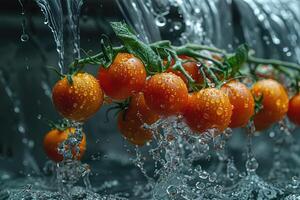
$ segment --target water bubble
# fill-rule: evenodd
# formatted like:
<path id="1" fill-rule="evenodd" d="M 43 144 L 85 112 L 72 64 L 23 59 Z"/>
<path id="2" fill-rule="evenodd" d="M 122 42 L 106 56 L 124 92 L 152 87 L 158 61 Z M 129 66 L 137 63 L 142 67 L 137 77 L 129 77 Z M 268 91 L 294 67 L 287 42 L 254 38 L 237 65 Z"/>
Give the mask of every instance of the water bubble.
<path id="1" fill-rule="evenodd" d="M 201 190 L 205 188 L 205 184 L 202 182 L 197 182 L 196 184 L 196 188 Z"/>
<path id="2" fill-rule="evenodd" d="M 176 30 L 180 30 L 182 26 L 182 23 L 178 21 L 177 21 L 173 23 L 174 29 Z"/>
<path id="3" fill-rule="evenodd" d="M 194 9 L 195 13 L 199 14 L 200 12 L 200 8 L 195 8 L 195 11 Z"/>
<path id="4" fill-rule="evenodd" d="M 271 138 L 275 137 L 275 132 L 273 131 L 272 130 L 269 134 L 269 135 Z"/>
<path id="5" fill-rule="evenodd" d="M 256 169 L 257 169 L 259 165 L 257 161 L 254 157 L 251 158 L 246 161 L 246 167 L 247 171 L 252 172 L 256 171 Z"/>
<path id="6" fill-rule="evenodd" d="M 22 42 L 27 42 L 29 40 L 29 36 L 25 33 L 23 33 L 20 38 Z"/>
<path id="7" fill-rule="evenodd" d="M 214 172 L 213 173 L 209 175 L 209 181 L 211 182 L 215 182 L 217 178 L 217 174 Z"/>
<path id="8" fill-rule="evenodd" d="M 167 187 L 167 191 L 166 189 L 168 195 L 170 196 L 174 196 L 178 194 L 178 188 L 176 187 L 177 186 L 171 185 Z"/>
<path id="9" fill-rule="evenodd" d="M 222 192 L 223 188 L 221 185 L 217 185 L 214 187 L 214 191 L 218 194 L 218 193 Z"/>
<path id="10" fill-rule="evenodd" d="M 280 42 L 281 42 L 279 38 L 275 37 L 274 39 L 273 37 L 273 43 L 276 44 L 280 44 Z"/>
<path id="11" fill-rule="evenodd" d="M 19 107 L 15 107 L 14 110 L 15 113 L 19 113 L 20 112 L 20 108 Z"/>
<path id="12" fill-rule="evenodd" d="M 167 21 L 166 20 L 165 16 L 161 16 L 159 15 L 155 18 L 156 24 L 158 27 L 162 27 L 165 26 Z"/>
<path id="13" fill-rule="evenodd" d="M 25 133 L 25 127 L 24 126 L 20 124 L 18 127 L 18 131 L 21 133 Z"/>
<path id="14" fill-rule="evenodd" d="M 288 52 L 289 50 L 289 48 L 288 47 L 284 47 L 283 50 L 283 52 Z"/>
<path id="15" fill-rule="evenodd" d="M 293 55 L 292 54 L 291 52 L 287 52 L 286 55 L 287 56 L 289 57 Z"/>
<path id="16" fill-rule="evenodd" d="M 199 173 L 199 178 L 203 179 L 207 179 L 209 175 L 206 171 L 203 171 Z"/>

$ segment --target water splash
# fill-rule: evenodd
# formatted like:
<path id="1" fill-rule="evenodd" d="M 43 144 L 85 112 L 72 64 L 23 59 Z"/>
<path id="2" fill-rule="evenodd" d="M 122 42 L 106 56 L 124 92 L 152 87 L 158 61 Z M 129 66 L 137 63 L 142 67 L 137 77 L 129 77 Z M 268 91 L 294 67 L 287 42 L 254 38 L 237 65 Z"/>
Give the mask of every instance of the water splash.
<path id="1" fill-rule="evenodd" d="M 79 20 L 81 8 L 83 4 L 83 0 L 67 0 L 68 17 L 69 27 L 71 33 L 72 43 L 73 56 L 72 60 L 81 58 L 80 57 L 80 33 Z"/>
<path id="2" fill-rule="evenodd" d="M 56 44 L 56 50 L 58 54 L 58 66 L 62 74 L 64 71 L 64 41 L 63 37 L 64 33 L 64 25 L 63 16 L 62 5 L 60 0 L 50 0 L 52 1 L 44 0 L 36 0 L 37 3 L 41 9 L 45 17 L 45 19 L 44 23 L 48 25 L 51 30 L 52 33 Z"/>
<path id="3" fill-rule="evenodd" d="M 160 33 L 158 27 L 154 24 L 152 23 L 155 21 L 154 17 L 151 12 L 147 6 L 151 1 L 147 0 L 146 2 L 137 0 L 117 0 L 118 5 L 126 20 L 128 24 L 135 28 L 136 32 L 139 33 L 139 38 L 148 43 L 160 40 Z"/>

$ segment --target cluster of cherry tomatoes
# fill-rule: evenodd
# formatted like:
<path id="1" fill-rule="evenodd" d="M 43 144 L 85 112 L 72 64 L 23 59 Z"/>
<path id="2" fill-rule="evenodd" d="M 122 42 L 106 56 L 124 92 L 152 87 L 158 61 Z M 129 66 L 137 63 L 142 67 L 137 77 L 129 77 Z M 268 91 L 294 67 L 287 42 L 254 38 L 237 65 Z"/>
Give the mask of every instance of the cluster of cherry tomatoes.
<path id="1" fill-rule="evenodd" d="M 287 114 L 291 121 L 300 125 L 300 94 L 296 95 L 289 101 L 288 95 L 285 88 L 278 82 L 272 79 L 263 79 L 254 83 L 251 89 L 238 80 L 231 80 L 219 86 L 205 88 L 198 91 L 190 91 L 186 77 L 179 71 L 174 70 L 171 65 L 166 71 L 148 76 L 143 62 L 132 54 L 126 53 L 118 53 L 111 65 L 107 68 L 100 67 L 97 78 L 90 74 L 84 72 L 80 72 L 74 75 L 71 84 L 66 77 L 58 81 L 53 88 L 52 95 L 54 105 L 58 112 L 65 118 L 81 122 L 85 121 L 99 110 L 104 101 L 104 96 L 111 99 L 115 102 L 129 101 L 127 108 L 121 111 L 118 116 L 118 127 L 121 133 L 127 140 L 136 145 L 143 145 L 152 139 L 152 134 L 150 130 L 144 128 L 144 124 L 151 124 L 162 118 L 181 114 L 187 125 L 196 133 L 201 133 L 209 129 L 217 129 L 221 132 L 228 128 L 244 127 L 249 121 L 253 117 L 256 130 L 263 130 L 281 119 Z M 44 144 L 48 156 L 56 161 L 61 161 L 62 157 L 58 154 L 56 149 L 58 144 L 65 139 L 72 129 L 67 129 L 63 131 L 53 130 L 45 137 Z M 186 61 L 183 66 L 187 73 L 199 84 L 203 83 L 203 78 L 198 68 L 197 61 L 182 54 L 179 58 Z M 262 98 L 260 111 L 255 114 L 255 99 Z M 85 151 L 85 136 L 81 145 L 81 154 Z"/>

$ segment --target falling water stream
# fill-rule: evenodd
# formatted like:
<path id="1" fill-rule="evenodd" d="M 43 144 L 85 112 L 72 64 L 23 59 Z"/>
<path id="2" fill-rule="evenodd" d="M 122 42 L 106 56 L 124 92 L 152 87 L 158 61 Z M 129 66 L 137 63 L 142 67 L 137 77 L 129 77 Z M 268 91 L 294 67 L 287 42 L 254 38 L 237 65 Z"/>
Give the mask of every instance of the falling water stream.
<path id="1" fill-rule="evenodd" d="M 0 70 L 0 83 L 5 86 L 6 95 L 11 99 L 17 120 L 16 126 L 24 145 L 24 155 L 23 159 L 36 174 L 38 178 L 29 178 L 15 186 L 15 182 L 0 184 L 0 199 L 162 199 L 173 199 L 177 200 L 188 199 L 281 199 L 291 200 L 300 198 L 300 143 L 292 134 L 297 131 L 286 119 L 275 125 L 273 129 L 267 131 L 261 138 L 270 141 L 263 146 L 258 142 L 254 143 L 256 136 L 253 123 L 249 123 L 245 130 L 235 130 L 227 129 L 220 135 L 216 136 L 216 130 L 212 129 L 199 136 L 194 135 L 182 120 L 180 116 L 160 120 L 150 126 L 144 125 L 153 132 L 154 140 L 142 149 L 136 148 L 134 157 L 131 161 L 144 177 L 144 182 L 130 185 L 130 191 L 125 192 L 122 188 L 128 180 L 128 176 L 120 185 L 117 180 L 95 187 L 88 177 L 93 176 L 93 171 L 88 164 L 66 159 L 72 156 L 72 149 L 65 148 L 71 146 L 76 149 L 82 137 L 82 124 L 71 122 L 76 129 L 76 133 L 61 144 L 59 150 L 64 156 L 65 160 L 58 164 L 47 162 L 42 176 L 34 159 L 30 154 L 30 141 L 27 137 L 24 119 L 18 96 L 10 87 L 4 71 Z M 163 30 L 169 33 L 178 32 L 178 37 L 171 40 L 176 43 L 182 43 L 190 42 L 211 45 L 232 51 L 239 43 L 247 42 L 255 50 L 256 54 L 262 57 L 272 57 L 300 63 L 300 2 L 296 0 L 185 0 L 147 0 L 143 1 L 135 0 L 116 0 L 125 20 L 139 33 L 139 38 L 148 43 L 163 39 Z M 80 32 L 79 21 L 82 4 L 89 1 L 77 0 L 35 0 L 45 16 L 44 23 L 48 26 L 53 34 L 58 58 L 58 68 L 62 73 L 67 71 L 69 62 L 80 58 Z M 271 168 L 261 172 L 259 168 L 266 168 L 260 162 L 259 151 L 274 156 L 268 158 Z M 22 26 L 21 41 L 30 40 L 23 20 Z M 116 194 L 101 194 L 101 191 L 109 190 L 115 188 Z M 179 17 L 175 21 L 171 20 L 175 9 Z M 241 144 L 235 140 L 243 140 L 248 142 Z M 50 87 L 45 82 L 46 88 Z M 22 5 L 22 16 L 24 11 Z"/>

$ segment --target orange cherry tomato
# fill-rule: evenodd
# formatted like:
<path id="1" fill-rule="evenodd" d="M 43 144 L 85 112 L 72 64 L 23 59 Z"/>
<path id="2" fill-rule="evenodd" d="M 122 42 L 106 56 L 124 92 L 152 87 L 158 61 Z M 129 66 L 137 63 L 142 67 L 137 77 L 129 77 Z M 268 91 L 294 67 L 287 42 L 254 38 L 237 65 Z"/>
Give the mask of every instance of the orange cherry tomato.
<path id="1" fill-rule="evenodd" d="M 298 94 L 294 96 L 290 99 L 289 104 L 288 112 L 287 114 L 290 120 L 297 125 L 300 125 L 300 93 L 298 93 Z"/>
<path id="2" fill-rule="evenodd" d="M 67 139 L 69 134 L 74 134 L 75 132 L 75 128 L 68 128 L 67 130 L 61 131 L 57 129 L 54 129 L 50 131 L 45 135 L 43 143 L 44 150 L 48 157 L 54 161 L 57 162 L 59 162 L 63 160 L 63 156 L 62 155 L 58 153 L 58 147 L 61 143 Z M 81 142 L 79 145 L 79 149 L 80 149 L 79 153 L 76 158 L 78 160 L 80 160 L 84 154 L 86 149 L 86 137 L 84 133 L 83 132 L 83 137 Z M 74 157 L 76 154 L 74 150 L 73 155 Z"/>
<path id="3" fill-rule="evenodd" d="M 202 83 L 203 81 L 203 79 L 201 73 L 200 73 L 196 62 L 195 59 L 192 58 L 184 55 L 179 55 L 181 56 L 177 56 L 183 60 L 192 60 L 192 61 L 184 63 L 183 66 L 183 67 L 187 72 L 194 80 L 197 83 Z M 176 70 L 175 70 L 171 67 L 174 65 L 174 61 L 172 60 L 170 67 L 168 68 L 167 72 L 171 72 L 175 74 L 181 78 L 187 85 L 188 81 L 184 75 L 180 71 Z"/>
<path id="4" fill-rule="evenodd" d="M 182 79 L 178 76 L 170 72 L 169 73 L 161 73 L 153 76 L 147 80 L 145 90 L 144 89 L 145 100 L 148 107 L 159 115 L 168 116 L 179 114 L 185 106 L 187 102 L 188 96 L 188 91 L 187 87 Z"/>
<path id="5" fill-rule="evenodd" d="M 222 90 L 229 98 L 230 102 L 233 106 L 231 121 L 229 125 L 229 127 L 233 128 L 240 127 L 244 127 L 248 122 L 253 115 L 254 113 L 254 108 L 255 106 L 253 97 L 250 90 L 242 83 L 238 81 L 231 81 L 222 86 Z"/>
<path id="6" fill-rule="evenodd" d="M 255 83 L 252 88 L 251 92 L 255 98 L 259 98 L 262 94 L 263 98 L 262 103 L 263 108 L 256 114 L 254 118 L 254 123 L 257 131 L 258 130 L 262 130 L 269 127 L 270 126 L 274 123 L 280 120 L 284 117 L 288 110 L 288 103 L 289 101 L 288 96 L 286 91 L 282 85 L 276 81 L 271 79 L 264 79 L 266 80 L 261 80 Z"/>
<path id="7" fill-rule="evenodd" d="M 228 97 L 224 92 L 218 89 L 214 88 L 207 88 L 191 94 L 190 94 L 188 99 L 188 103 L 185 110 L 184 115 L 185 120 L 191 129 L 200 133 L 207 131 L 208 129 L 212 129 L 214 128 L 220 131 L 224 131 L 228 126 L 230 122 L 232 114 L 232 106 Z"/>
<path id="8" fill-rule="evenodd" d="M 116 57 L 112 64 L 110 65 L 108 69 L 100 68 L 98 75 L 98 79 L 103 90 L 105 94 L 113 99 L 118 100 L 123 100 L 142 90 L 145 84 L 146 78 L 146 71 L 144 66 L 142 62 L 132 54 L 124 53 L 119 53 Z"/>
<path id="9" fill-rule="evenodd" d="M 103 102 L 103 93 L 101 89 L 97 80 L 91 75 L 87 73 L 79 73 L 73 76 L 73 82 L 71 85 L 66 78 L 62 78 L 64 79 L 58 81 L 53 88 L 52 93 L 52 97 L 53 103 L 58 112 L 64 117 L 72 120 L 79 121 L 84 121 L 90 117 L 98 111 L 101 106 Z"/>
<path id="10" fill-rule="evenodd" d="M 127 140 L 133 144 L 141 146 L 152 139 L 152 135 L 151 131 L 143 127 L 144 123 L 150 125 L 157 121 L 159 118 L 159 116 L 151 111 L 145 102 L 144 95 L 141 93 L 138 94 L 133 96 L 131 99 L 128 109 L 125 111 L 120 112 L 118 118 L 118 127 L 121 133 Z"/>

